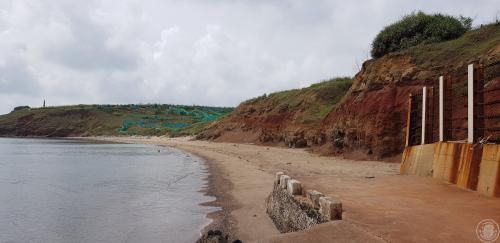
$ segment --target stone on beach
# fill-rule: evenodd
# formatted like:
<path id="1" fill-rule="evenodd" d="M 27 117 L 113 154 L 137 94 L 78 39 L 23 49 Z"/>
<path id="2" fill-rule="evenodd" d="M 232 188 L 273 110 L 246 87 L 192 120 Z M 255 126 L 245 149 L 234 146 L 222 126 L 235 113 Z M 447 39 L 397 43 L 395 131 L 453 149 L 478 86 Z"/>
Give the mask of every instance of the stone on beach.
<path id="1" fill-rule="evenodd" d="M 289 194 L 292 195 L 301 195 L 302 193 L 302 188 L 301 183 L 297 180 L 293 179 L 289 179 L 287 183 L 287 189 Z"/>
<path id="2" fill-rule="evenodd" d="M 329 220 L 338 220 L 342 219 L 342 204 L 340 200 L 340 199 L 333 197 L 320 197 L 319 201 L 320 207 L 319 212 Z"/>
<path id="3" fill-rule="evenodd" d="M 281 175 L 280 180 L 280 186 L 282 189 L 286 189 L 287 187 L 287 183 L 290 178 L 288 175 Z"/>
<path id="4" fill-rule="evenodd" d="M 320 206 L 319 201 L 320 197 L 321 197 L 325 196 L 321 193 L 315 190 L 307 190 L 306 196 L 310 201 L 315 209 L 319 209 Z"/>
<path id="5" fill-rule="evenodd" d="M 283 174 L 284 176 L 284 172 L 280 172 L 282 171 L 278 172 L 275 174 L 275 185 L 281 184 L 280 183 L 280 179 Z"/>

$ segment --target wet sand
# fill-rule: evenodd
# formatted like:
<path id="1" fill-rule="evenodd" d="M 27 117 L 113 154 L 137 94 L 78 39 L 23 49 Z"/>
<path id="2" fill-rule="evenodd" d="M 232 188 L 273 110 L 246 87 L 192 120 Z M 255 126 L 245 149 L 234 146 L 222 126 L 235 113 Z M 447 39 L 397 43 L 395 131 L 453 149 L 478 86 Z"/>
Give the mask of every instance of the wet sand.
<path id="1" fill-rule="evenodd" d="M 211 171 L 209 192 L 217 197 L 217 201 L 211 204 L 224 208 L 220 212 L 210 215 L 215 221 L 209 228 L 222 228 L 244 241 L 271 242 L 373 242 L 420 242 L 424 241 L 441 242 L 476 242 L 475 227 L 480 220 L 490 218 L 500 222 L 500 199 L 483 196 L 475 192 L 461 189 L 456 186 L 428 178 L 399 175 L 399 164 L 375 161 L 358 161 L 332 157 L 323 157 L 309 153 L 302 149 L 294 149 L 259 146 L 247 144 L 219 143 L 203 141 L 190 141 L 186 138 L 115 138 L 100 138 L 120 142 L 157 144 L 174 147 L 197 155 L 205 159 Z M 271 193 L 274 173 L 278 171 L 283 171 L 302 182 L 305 188 L 313 188 L 329 195 L 340 197 L 343 203 L 344 212 L 342 221 L 322 224 L 305 231 L 285 234 L 280 234 L 266 214 L 265 198 Z"/>

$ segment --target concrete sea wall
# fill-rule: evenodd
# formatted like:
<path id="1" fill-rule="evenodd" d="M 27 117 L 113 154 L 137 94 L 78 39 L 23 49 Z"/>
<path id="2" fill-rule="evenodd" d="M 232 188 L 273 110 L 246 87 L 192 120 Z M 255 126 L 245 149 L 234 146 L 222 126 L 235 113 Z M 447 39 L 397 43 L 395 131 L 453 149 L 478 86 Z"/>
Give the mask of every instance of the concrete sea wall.
<path id="1" fill-rule="evenodd" d="M 310 228 L 315 225 L 327 222 L 331 220 L 338 220 L 342 219 L 342 203 L 338 198 L 328 197 L 317 191 L 313 190 L 304 191 L 302 185 L 299 181 L 293 179 L 281 172 L 276 173 L 276 174 L 272 192 L 266 201 L 267 212 L 270 217 L 279 231 L 283 233 L 304 230 Z"/>
<path id="2" fill-rule="evenodd" d="M 475 144 L 444 142 L 437 142 L 439 143 L 412 146 L 405 148 L 401 165 L 401 174 L 417 175 L 422 176 L 430 176 L 437 179 L 455 184 L 460 187 L 477 191 L 488 196 L 500 197 L 500 145 L 496 144 Z"/>

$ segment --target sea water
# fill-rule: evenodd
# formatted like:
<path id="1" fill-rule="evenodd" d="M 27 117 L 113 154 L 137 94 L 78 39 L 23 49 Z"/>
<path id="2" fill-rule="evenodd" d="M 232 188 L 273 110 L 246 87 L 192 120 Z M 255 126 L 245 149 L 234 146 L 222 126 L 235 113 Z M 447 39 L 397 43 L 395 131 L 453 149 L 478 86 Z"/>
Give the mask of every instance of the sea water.
<path id="1" fill-rule="evenodd" d="M 200 158 L 170 148 L 148 145 L 99 143 L 79 140 L 27 139 L 0 138 L 0 242 L 194 242 L 200 235 L 200 231 L 209 221 L 205 216 L 215 208 L 200 205 L 200 203 L 215 200 L 200 191 L 206 186 L 207 171 Z"/>

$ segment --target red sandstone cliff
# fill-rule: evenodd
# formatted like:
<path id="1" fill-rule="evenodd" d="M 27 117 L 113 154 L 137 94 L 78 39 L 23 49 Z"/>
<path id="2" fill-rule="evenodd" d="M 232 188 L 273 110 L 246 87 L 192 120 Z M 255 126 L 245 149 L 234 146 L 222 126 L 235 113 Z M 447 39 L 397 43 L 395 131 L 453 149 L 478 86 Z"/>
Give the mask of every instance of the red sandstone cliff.
<path id="1" fill-rule="evenodd" d="M 282 92 L 242 103 L 230 116 L 216 123 L 199 135 L 200 138 L 222 141 L 282 144 L 293 147 L 309 146 L 314 150 L 325 154 L 355 153 L 377 158 L 399 154 L 404 146 L 408 96 L 410 92 L 419 91 L 424 84 L 430 85 L 442 75 L 450 75 L 454 83 L 465 82 L 467 73 L 467 64 L 478 63 L 485 66 L 485 79 L 487 87 L 500 85 L 500 25 L 490 25 L 467 33 L 459 39 L 440 43 L 415 47 L 402 52 L 390 54 L 378 59 L 369 60 L 364 63 L 360 72 L 354 76 L 352 85 L 345 95 L 341 92 L 330 92 L 330 96 L 322 97 L 316 94 L 323 92 L 320 88 L 313 91 L 307 89 L 288 91 L 294 94 L 288 94 L 299 98 L 292 100 L 280 99 Z M 319 102 L 331 105 L 326 115 L 314 116 Z M 453 109 L 457 114 L 464 113 L 465 107 L 459 104 Z M 313 117 L 312 122 L 307 122 L 307 116 Z"/>

